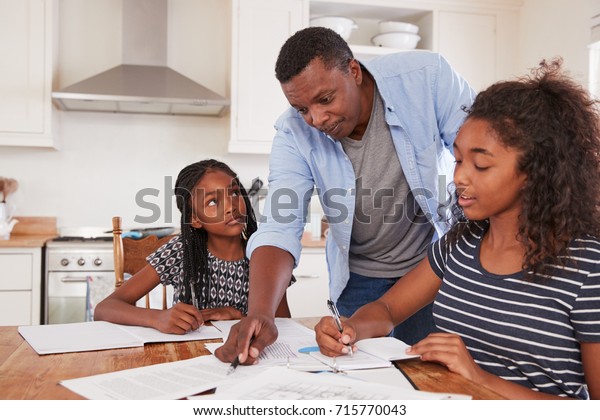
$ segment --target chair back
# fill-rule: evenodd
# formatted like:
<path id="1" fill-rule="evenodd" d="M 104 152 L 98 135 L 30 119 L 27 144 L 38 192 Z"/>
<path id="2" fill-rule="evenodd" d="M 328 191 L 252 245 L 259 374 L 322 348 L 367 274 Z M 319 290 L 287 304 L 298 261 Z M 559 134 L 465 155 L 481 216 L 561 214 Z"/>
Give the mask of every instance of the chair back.
<path id="1" fill-rule="evenodd" d="M 120 287 L 124 282 L 125 273 L 133 275 L 139 271 L 147 264 L 146 257 L 155 251 L 161 246 L 169 241 L 174 236 L 171 235 L 160 238 L 154 235 L 148 236 L 140 239 L 122 238 L 121 218 L 117 216 L 112 218 L 113 234 L 113 249 L 115 273 L 115 287 Z M 167 309 L 167 295 L 166 286 L 163 286 L 162 303 L 162 309 Z M 146 308 L 150 308 L 150 299 L 148 293 L 145 298 L 146 302 Z"/>

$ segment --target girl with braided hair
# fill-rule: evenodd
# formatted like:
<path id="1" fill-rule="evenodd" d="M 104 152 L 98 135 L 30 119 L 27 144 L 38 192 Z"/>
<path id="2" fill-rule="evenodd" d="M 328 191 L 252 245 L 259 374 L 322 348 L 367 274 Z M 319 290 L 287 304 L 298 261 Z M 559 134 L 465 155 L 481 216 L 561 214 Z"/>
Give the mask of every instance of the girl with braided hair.
<path id="1" fill-rule="evenodd" d="M 433 301 L 434 320 L 438 330 L 412 346 L 407 353 L 445 366 L 450 370 L 511 399 L 600 399 L 600 121 L 597 102 L 579 85 L 561 71 L 561 59 L 542 63 L 529 77 L 496 83 L 478 94 L 453 144 L 456 165 L 454 173 L 454 215 L 458 217 L 447 234 L 429 247 L 427 258 L 401 279 L 380 299 L 364 306 L 344 322 L 341 334 L 330 317 L 322 319 L 316 327 L 316 336 L 322 352 L 332 357 L 348 352 L 347 346 L 363 338 L 386 335 L 397 324 L 423 306 Z"/>
<path id="2" fill-rule="evenodd" d="M 224 163 L 211 159 L 190 164 L 180 171 L 175 184 L 176 204 L 181 213 L 181 233 L 147 257 L 148 264 L 95 307 L 94 319 L 129 325 L 149 326 L 166 333 L 182 334 L 197 329 L 205 321 L 214 320 L 239 319 L 247 313 L 249 266 L 245 253 L 246 241 L 256 231 L 257 223 L 247 193 L 235 173 Z M 135 306 L 137 301 L 160 283 L 174 286 L 173 306 L 166 310 L 147 309 Z M 278 309 L 277 316 L 290 317 L 285 294 Z"/>

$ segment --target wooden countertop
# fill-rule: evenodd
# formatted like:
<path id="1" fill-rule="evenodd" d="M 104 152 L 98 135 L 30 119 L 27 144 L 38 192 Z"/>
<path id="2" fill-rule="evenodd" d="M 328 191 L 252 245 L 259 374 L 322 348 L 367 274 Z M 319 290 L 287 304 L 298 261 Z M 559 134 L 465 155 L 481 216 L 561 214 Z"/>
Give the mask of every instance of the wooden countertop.
<path id="1" fill-rule="evenodd" d="M 57 226 L 55 217 L 42 217 L 14 216 L 19 222 L 14 227 L 8 240 L 0 239 L 0 248 L 17 247 L 42 247 L 49 240 L 58 236 Z"/>
<path id="2" fill-rule="evenodd" d="M 315 240 L 312 238 L 312 234 L 309 232 L 304 232 L 303 236 L 301 241 L 303 248 L 324 248 L 325 246 L 326 241 L 325 237 L 322 236 L 319 240 Z"/>

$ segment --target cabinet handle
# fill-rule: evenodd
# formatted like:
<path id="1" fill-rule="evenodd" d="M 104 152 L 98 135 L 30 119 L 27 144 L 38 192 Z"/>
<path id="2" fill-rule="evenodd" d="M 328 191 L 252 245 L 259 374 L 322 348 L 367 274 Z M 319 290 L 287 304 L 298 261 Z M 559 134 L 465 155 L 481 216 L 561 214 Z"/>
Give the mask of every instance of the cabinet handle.
<path id="1" fill-rule="evenodd" d="M 302 274 L 300 275 L 294 275 L 296 279 L 311 279 L 318 278 L 321 277 L 317 274 L 306 274 L 302 275 Z"/>
<path id="2" fill-rule="evenodd" d="M 87 277 L 62 277 L 60 280 L 65 283 L 78 282 L 87 282 Z"/>

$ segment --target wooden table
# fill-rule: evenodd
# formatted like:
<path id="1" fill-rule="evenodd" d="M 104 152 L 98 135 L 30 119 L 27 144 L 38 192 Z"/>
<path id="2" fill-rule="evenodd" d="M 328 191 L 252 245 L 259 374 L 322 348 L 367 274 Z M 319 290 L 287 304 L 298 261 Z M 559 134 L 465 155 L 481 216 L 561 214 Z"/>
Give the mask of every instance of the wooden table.
<path id="1" fill-rule="evenodd" d="M 53 400 L 84 399 L 80 396 L 57 383 L 61 380 L 75 378 L 167 362 L 171 362 L 210 354 L 201 341 L 170 343 L 148 344 L 142 347 L 73 353 L 38 355 L 20 335 L 15 327 L 0 327 L 0 399 L 36 399 Z M 425 391 L 469 394 L 475 399 L 502 399 L 497 394 L 447 370 L 442 366 L 417 360 L 395 362 L 403 370 L 418 389 Z M 208 342 L 219 342 L 222 340 L 209 340 Z"/>

